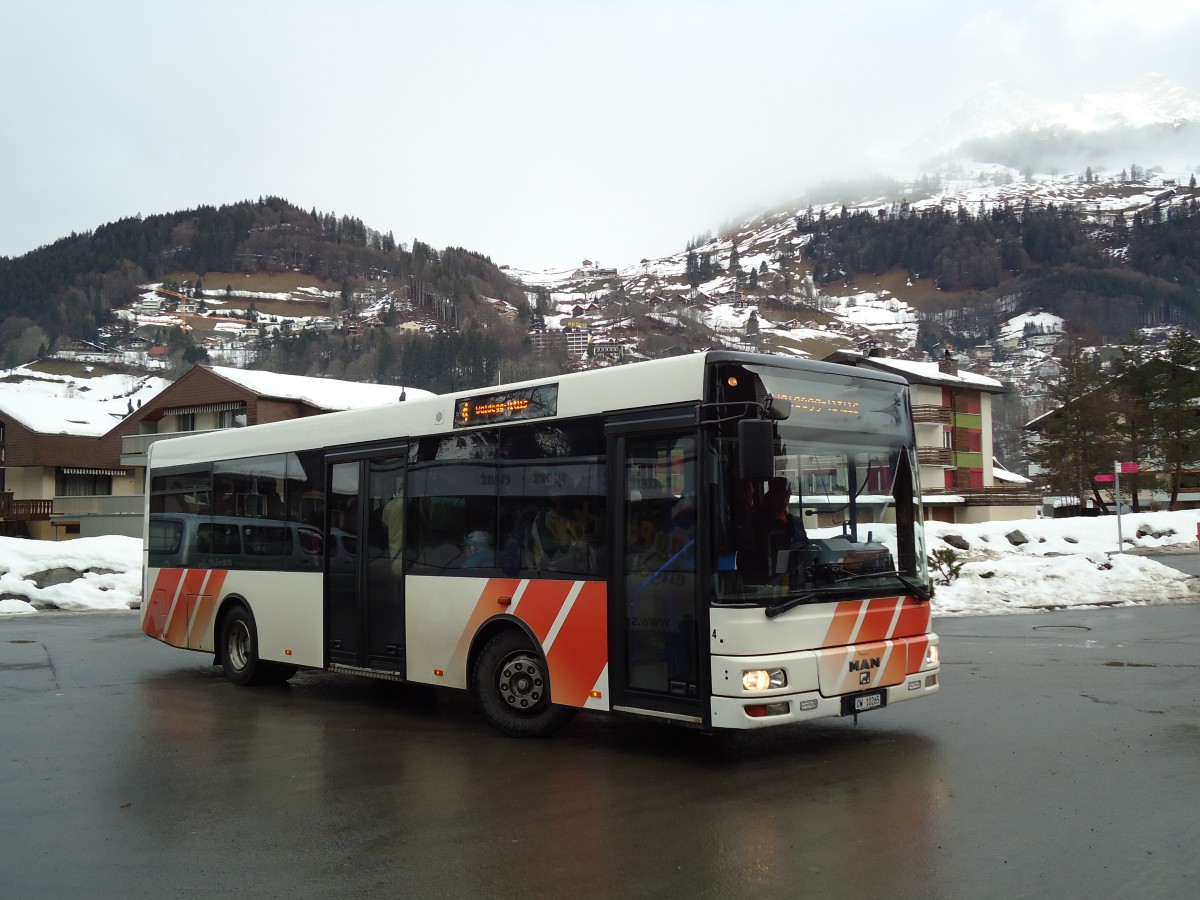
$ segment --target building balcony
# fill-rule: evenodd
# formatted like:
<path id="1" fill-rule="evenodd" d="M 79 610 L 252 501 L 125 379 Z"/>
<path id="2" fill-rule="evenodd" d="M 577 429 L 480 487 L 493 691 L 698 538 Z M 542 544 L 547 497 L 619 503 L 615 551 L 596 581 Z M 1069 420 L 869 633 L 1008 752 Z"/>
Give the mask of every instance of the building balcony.
<path id="1" fill-rule="evenodd" d="M 919 465 L 938 466 L 946 468 L 954 467 L 956 463 L 955 451 L 947 448 L 935 447 L 920 447 L 916 450 Z"/>
<path id="2" fill-rule="evenodd" d="M 952 421 L 952 410 L 948 407 L 933 405 L 913 405 L 912 410 L 914 422 L 918 424 L 931 424 L 950 425 Z"/>
<path id="3" fill-rule="evenodd" d="M 0 520 L 11 521 L 33 521 L 37 520 L 48 521 L 52 511 L 53 501 L 49 499 L 14 499 L 12 492 L 1 492 L 0 497 Z"/>
<path id="4" fill-rule="evenodd" d="M 76 518 L 84 516 L 142 516 L 146 502 L 144 494 L 126 495 L 55 496 L 52 502 L 52 514 L 55 519 L 64 518 Z"/>
<path id="5" fill-rule="evenodd" d="M 136 466 L 145 467 L 148 461 L 147 457 L 149 447 L 157 441 L 205 433 L 217 429 L 200 429 L 202 430 L 127 435 L 122 437 L 121 458 L 120 462 L 122 466 Z"/>
<path id="6" fill-rule="evenodd" d="M 927 501 L 935 501 L 941 497 L 950 496 L 962 499 L 966 506 L 1042 506 L 1042 492 L 1035 489 L 1004 486 L 978 488 L 922 489 L 922 498 Z"/>

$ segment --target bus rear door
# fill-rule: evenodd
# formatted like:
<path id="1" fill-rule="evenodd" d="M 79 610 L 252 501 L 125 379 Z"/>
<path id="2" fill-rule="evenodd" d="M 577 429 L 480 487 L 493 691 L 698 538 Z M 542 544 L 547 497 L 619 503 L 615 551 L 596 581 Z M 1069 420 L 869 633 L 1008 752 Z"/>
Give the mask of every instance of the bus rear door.
<path id="1" fill-rule="evenodd" d="M 402 562 L 405 492 L 405 448 L 393 446 L 384 449 L 327 455 L 327 515 L 325 549 L 325 607 L 326 653 L 329 664 L 374 670 L 405 678 L 405 604 Z"/>

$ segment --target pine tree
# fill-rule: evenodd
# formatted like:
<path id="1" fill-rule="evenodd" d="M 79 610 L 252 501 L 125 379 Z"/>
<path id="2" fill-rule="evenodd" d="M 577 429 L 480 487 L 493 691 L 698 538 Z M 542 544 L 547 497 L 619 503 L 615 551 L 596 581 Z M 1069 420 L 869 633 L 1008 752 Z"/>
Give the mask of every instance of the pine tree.
<path id="1" fill-rule="evenodd" d="M 1118 408 L 1107 382 L 1090 359 L 1085 357 L 1078 346 L 1071 346 L 1064 357 L 1062 374 L 1050 387 L 1049 396 L 1058 407 L 1042 429 L 1040 441 L 1031 449 L 1030 457 L 1044 472 L 1043 478 L 1055 493 L 1086 500 L 1089 495 L 1102 507 L 1104 503 L 1093 479 L 1095 475 L 1110 471 L 1119 445 Z"/>
<path id="2" fill-rule="evenodd" d="M 1184 473 L 1200 464 L 1200 422 L 1196 415 L 1196 399 L 1200 391 L 1200 341 L 1185 329 L 1179 328 L 1168 339 L 1164 363 L 1153 367 L 1147 382 L 1149 391 L 1145 402 L 1152 416 L 1151 427 L 1152 435 L 1170 479 L 1170 508 L 1175 509 Z"/>

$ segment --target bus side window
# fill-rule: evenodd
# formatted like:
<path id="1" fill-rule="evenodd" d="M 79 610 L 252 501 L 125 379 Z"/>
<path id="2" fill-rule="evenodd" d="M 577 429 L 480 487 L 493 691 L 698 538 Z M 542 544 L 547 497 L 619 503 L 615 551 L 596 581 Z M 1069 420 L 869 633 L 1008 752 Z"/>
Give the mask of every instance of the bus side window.
<path id="1" fill-rule="evenodd" d="M 497 547 L 499 568 L 507 575 L 525 577 L 582 578 L 603 578 L 607 567 L 606 538 L 607 514 L 604 460 L 605 446 L 601 422 L 598 418 L 509 428 L 502 432 L 497 480 L 500 494 L 500 529 Z"/>

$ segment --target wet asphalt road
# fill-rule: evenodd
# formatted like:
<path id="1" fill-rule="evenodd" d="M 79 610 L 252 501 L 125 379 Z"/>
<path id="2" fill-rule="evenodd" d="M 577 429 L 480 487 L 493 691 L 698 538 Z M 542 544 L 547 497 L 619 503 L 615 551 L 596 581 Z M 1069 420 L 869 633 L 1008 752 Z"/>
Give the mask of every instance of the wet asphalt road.
<path id="1" fill-rule="evenodd" d="M 203 656 L 169 648 L 140 635 L 135 614 L 51 614 L 0 620 L 0 810 L 0 894 L 7 898 L 96 897 L 575 897 L 1177 897 L 1194 895 L 1200 847 L 1200 604 L 936 621 L 943 638 L 943 690 L 931 698 L 846 720 L 752 734 L 709 736 L 636 720 L 581 716 L 551 741 L 519 741 L 496 736 L 463 698 L 320 673 L 302 674 L 287 688 L 241 689 L 226 682 Z"/>

